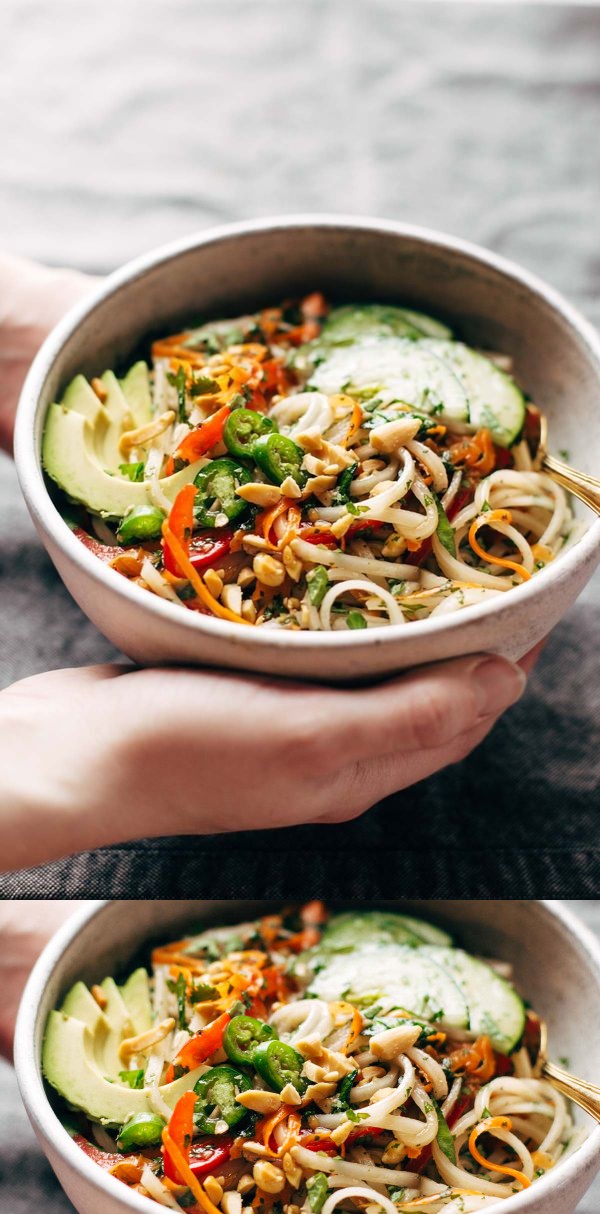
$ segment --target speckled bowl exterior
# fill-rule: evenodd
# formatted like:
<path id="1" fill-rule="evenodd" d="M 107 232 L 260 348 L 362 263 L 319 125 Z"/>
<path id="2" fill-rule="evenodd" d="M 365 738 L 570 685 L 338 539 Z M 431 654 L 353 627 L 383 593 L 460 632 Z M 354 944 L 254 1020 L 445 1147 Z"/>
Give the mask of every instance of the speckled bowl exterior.
<path id="1" fill-rule="evenodd" d="M 40 1061 L 43 1036 L 48 1013 L 78 978 L 90 983 L 126 969 L 140 949 L 151 942 L 180 937 L 186 926 L 241 921 L 277 908 L 272 902 L 190 901 L 136 901 L 88 904 L 73 916 L 47 946 L 30 977 L 19 1012 L 15 1045 L 15 1064 L 22 1097 L 35 1132 L 59 1180 L 79 1214 L 147 1214 L 159 1208 L 100 1169 L 73 1142 L 50 1106 L 41 1076 Z M 422 901 L 379 903 L 429 919 L 452 931 L 460 943 L 472 952 L 513 963 L 516 985 L 548 1022 L 552 1057 L 567 1056 L 573 1072 L 596 1082 L 600 1073 L 600 946 L 588 930 L 559 903 L 535 901 Z M 600 1168 L 600 1128 L 587 1120 L 591 1132 L 579 1151 L 529 1189 L 498 1204 L 506 1214 L 572 1214 Z"/>
<path id="2" fill-rule="evenodd" d="M 596 471 L 600 449 L 600 340 L 589 324 L 549 287 L 515 265 L 458 239 L 388 221 L 335 217 L 303 216 L 252 222 L 214 230 L 148 254 L 110 277 L 60 324 L 40 350 L 24 387 L 17 417 L 15 455 L 22 490 L 39 534 L 64 582 L 85 613 L 114 644 L 139 663 L 211 664 L 298 678 L 343 681 L 372 678 L 418 664 L 479 651 L 496 652 L 517 660 L 549 631 L 574 602 L 600 559 L 600 522 L 588 514 L 589 528 L 584 538 L 540 575 L 502 595 L 446 617 L 372 630 L 316 633 L 245 627 L 181 609 L 139 588 L 95 558 L 73 535 L 49 498 L 39 462 L 45 412 L 75 373 L 99 374 L 108 366 L 123 365 L 151 332 L 172 330 L 191 316 L 233 314 L 318 287 L 337 300 L 372 299 L 405 302 L 450 322 L 467 342 L 512 355 L 518 381 L 549 415 L 552 449 L 568 448 L 572 461 L 586 471 Z"/>

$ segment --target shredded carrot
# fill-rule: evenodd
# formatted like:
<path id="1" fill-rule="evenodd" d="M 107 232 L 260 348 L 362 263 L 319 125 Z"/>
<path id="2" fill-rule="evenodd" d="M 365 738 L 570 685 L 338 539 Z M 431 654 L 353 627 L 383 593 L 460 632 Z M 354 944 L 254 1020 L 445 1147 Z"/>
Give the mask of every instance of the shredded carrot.
<path id="1" fill-rule="evenodd" d="M 491 1042 L 488 1036 L 482 1035 L 471 1045 L 466 1045 L 451 1052 L 449 1056 L 449 1065 L 453 1071 L 465 1072 L 485 1083 L 495 1076 L 496 1066 Z"/>
<path id="2" fill-rule="evenodd" d="M 194 1174 L 179 1148 L 173 1140 L 166 1127 L 162 1133 L 162 1141 L 174 1164 L 177 1172 L 192 1193 L 197 1203 L 202 1207 L 206 1214 L 221 1214 L 217 1206 L 213 1203 L 205 1192 L 203 1186 Z"/>
<path id="3" fill-rule="evenodd" d="M 287 1118 L 294 1110 L 293 1105 L 282 1104 L 271 1116 L 263 1119 L 257 1123 L 256 1130 L 256 1138 L 262 1137 L 263 1144 L 267 1149 L 271 1149 L 269 1144 L 271 1136 L 275 1128 L 279 1123 Z"/>
<path id="4" fill-rule="evenodd" d="M 280 1149 L 279 1153 L 283 1156 L 296 1144 L 299 1138 L 302 1121 L 301 1114 L 294 1110 L 288 1117 L 287 1128 L 287 1135 Z"/>
<path id="5" fill-rule="evenodd" d="M 298 505 L 294 504 L 288 508 L 287 522 L 288 526 L 285 534 L 280 542 L 282 548 L 289 544 L 296 537 L 301 522 L 302 516 L 301 508 Z"/>
<path id="6" fill-rule="evenodd" d="M 257 531 L 259 531 L 267 542 L 271 544 L 270 533 L 273 525 L 276 519 L 288 509 L 292 503 L 292 499 L 281 497 L 279 501 L 269 509 L 262 512 L 257 516 L 256 523 Z"/>
<path id="7" fill-rule="evenodd" d="M 176 1145 L 186 1162 L 189 1162 L 189 1154 L 194 1130 L 193 1115 L 197 1097 L 196 1093 L 192 1090 L 184 1093 L 175 1106 L 169 1122 L 169 1131 L 172 1140 Z"/>
<path id="8" fill-rule="evenodd" d="M 512 516 L 509 510 L 493 510 L 475 519 L 471 525 L 468 536 L 470 546 L 480 558 L 489 563 L 513 570 L 525 581 L 530 580 L 531 574 L 522 565 L 509 559 L 497 557 L 489 554 L 480 546 L 476 538 L 477 531 L 480 527 L 496 521 L 504 522 L 510 524 L 512 520 Z"/>
<path id="9" fill-rule="evenodd" d="M 512 1131 L 512 1121 L 507 1117 L 490 1117 L 474 1127 L 469 1138 L 469 1151 L 479 1164 L 486 1169 L 512 1177 L 520 1183 L 523 1189 L 528 1188 L 531 1182 L 522 1172 L 504 1165 L 499 1165 L 491 1162 L 480 1153 L 476 1145 L 479 1135 L 492 1129 L 502 1129 Z"/>
<path id="10" fill-rule="evenodd" d="M 169 514 L 169 526 L 186 555 L 188 556 L 194 521 L 193 512 L 194 501 L 198 489 L 192 484 L 187 484 L 179 492 L 174 501 Z"/>
<path id="11" fill-rule="evenodd" d="M 490 431 L 486 428 L 482 428 L 472 437 L 464 437 L 458 442 L 451 445 L 448 450 L 449 456 L 454 466 L 467 465 L 472 471 L 484 476 L 492 471 L 496 465 L 496 454 Z"/>
<path id="12" fill-rule="evenodd" d="M 175 1065 L 179 1065 L 189 1071 L 206 1061 L 215 1050 L 221 1047 L 224 1031 L 231 1018 L 229 1012 L 224 1012 L 207 1026 L 189 1039 L 175 1059 L 175 1064 L 171 1063 L 166 1073 L 165 1081 L 168 1085 L 175 1077 Z"/>
<path id="13" fill-rule="evenodd" d="M 224 606 L 210 593 L 198 571 L 194 568 L 179 541 L 172 531 L 167 521 L 162 524 L 163 538 L 168 545 L 179 568 L 195 590 L 197 596 L 212 614 L 220 618 L 248 626 L 250 622 Z"/>

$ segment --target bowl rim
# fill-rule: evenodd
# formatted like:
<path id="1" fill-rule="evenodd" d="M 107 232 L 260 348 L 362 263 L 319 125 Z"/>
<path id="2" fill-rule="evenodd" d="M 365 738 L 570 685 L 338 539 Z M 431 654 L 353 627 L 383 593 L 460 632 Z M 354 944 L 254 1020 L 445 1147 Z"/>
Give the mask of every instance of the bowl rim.
<path id="1" fill-rule="evenodd" d="M 495 614 L 502 614 L 543 594 L 551 595 L 553 586 L 579 567 L 595 560 L 600 552 L 600 519 L 594 518 L 579 539 L 537 577 L 512 587 L 509 592 L 442 616 L 412 622 L 407 634 L 404 624 L 388 624 L 384 628 L 340 631 L 299 631 L 267 626 L 248 631 L 248 626 L 191 611 L 180 610 L 179 606 L 147 592 L 104 564 L 77 539 L 50 498 L 42 473 L 41 452 L 36 451 L 35 425 L 45 381 L 63 346 L 82 322 L 125 285 L 206 245 L 233 241 L 255 234 L 311 228 L 376 233 L 409 238 L 424 245 L 432 244 L 483 265 L 535 293 L 573 329 L 597 363 L 600 380 L 600 334 L 559 292 L 526 269 L 469 241 L 420 226 L 378 218 L 332 214 L 311 213 L 263 218 L 216 226 L 163 245 L 129 261 L 106 278 L 70 310 L 47 337 L 33 361 L 22 390 L 15 425 L 14 456 L 20 486 L 35 523 L 79 571 L 127 603 L 181 629 L 243 644 L 245 634 L 254 644 L 272 651 L 290 648 L 304 650 L 343 649 L 397 643 L 403 635 L 428 638 L 460 629 Z"/>
<path id="2" fill-rule="evenodd" d="M 100 916 L 111 904 L 110 899 L 89 901 L 71 916 L 51 938 L 32 969 L 21 1000 L 16 1023 L 14 1050 L 15 1071 L 22 1100 L 36 1134 L 58 1154 L 62 1162 L 84 1182 L 106 1196 L 106 1183 L 112 1197 L 133 1214 L 148 1214 L 150 1199 L 131 1191 L 114 1177 L 104 1171 L 75 1144 L 50 1104 L 44 1088 L 40 1061 L 36 1056 L 35 1035 L 40 1006 L 47 984 L 69 946 L 83 929 Z M 554 1192 L 567 1189 L 580 1172 L 599 1170 L 600 1163 L 600 1125 L 596 1125 L 578 1149 L 545 1178 L 542 1195 L 544 1208 Z M 600 942 L 593 933 L 562 901 L 549 899 L 532 899 L 536 905 L 575 939 L 594 969 L 600 991 Z M 540 1188 L 533 1186 L 508 1198 L 511 1214 L 526 1214 L 530 1210 L 539 1210 Z"/>

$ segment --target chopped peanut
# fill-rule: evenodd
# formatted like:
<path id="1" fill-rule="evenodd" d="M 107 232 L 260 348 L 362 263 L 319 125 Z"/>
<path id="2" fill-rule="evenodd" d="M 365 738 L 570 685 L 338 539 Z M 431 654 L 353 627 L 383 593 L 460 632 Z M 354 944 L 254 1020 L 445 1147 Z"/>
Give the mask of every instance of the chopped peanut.
<path id="1" fill-rule="evenodd" d="M 295 582 L 299 581 L 303 571 L 303 563 L 295 554 L 289 544 L 285 545 L 282 552 L 283 563 L 289 575 Z"/>
<path id="2" fill-rule="evenodd" d="M 219 598 L 223 589 L 223 581 L 219 574 L 214 569 L 210 568 L 204 572 L 204 580 L 207 587 L 211 594 L 217 599 Z"/>
<path id="3" fill-rule="evenodd" d="M 242 1210 L 242 1196 L 240 1192 L 227 1191 L 223 1195 L 221 1201 L 221 1208 L 225 1214 L 241 1214 Z M 204 1187 L 208 1190 L 205 1180 Z"/>
<path id="4" fill-rule="evenodd" d="M 393 1059 L 415 1044 L 422 1031 L 420 1026 L 411 1023 L 385 1030 L 372 1036 L 370 1042 L 370 1048 L 375 1057 L 389 1061 Z"/>
<path id="5" fill-rule="evenodd" d="M 281 1192 L 285 1186 L 286 1178 L 282 1170 L 270 1162 L 261 1160 L 254 1165 L 253 1172 L 253 1177 L 257 1186 L 265 1192 L 271 1194 L 277 1194 Z"/>
<path id="6" fill-rule="evenodd" d="M 107 1006 L 108 1000 L 104 990 L 98 985 L 96 984 L 91 987 L 91 993 L 95 1001 L 102 1010 Z"/>
<path id="7" fill-rule="evenodd" d="M 101 402 L 104 403 L 108 397 L 108 391 L 102 380 L 95 376 L 91 381 L 91 386 L 94 392 Z"/>
<path id="8" fill-rule="evenodd" d="M 241 1093 L 237 1098 L 237 1102 L 241 1104 L 245 1107 L 263 1115 L 271 1114 L 277 1111 L 280 1107 L 282 1102 L 280 1094 L 266 1091 L 261 1089 L 251 1089 Z"/>
<path id="9" fill-rule="evenodd" d="M 175 1026 L 175 1019 L 170 1017 L 165 1019 L 151 1029 L 140 1034 L 123 1040 L 119 1048 L 120 1059 L 125 1060 L 134 1055 L 146 1051 L 166 1038 Z"/>
<path id="10" fill-rule="evenodd" d="M 132 429 L 126 430 L 122 435 L 119 441 L 119 450 L 126 456 L 134 447 L 146 444 L 166 431 L 175 419 L 175 412 L 169 409 L 145 425 Z"/>
<path id="11" fill-rule="evenodd" d="M 264 585 L 271 587 L 277 587 L 281 586 L 285 578 L 285 570 L 282 564 L 270 555 L 264 553 L 260 553 L 254 558 L 253 565 L 253 571 L 260 582 Z"/>
<path id="12" fill-rule="evenodd" d="M 248 567 L 242 568 L 238 574 L 237 581 L 238 585 L 245 589 L 249 587 L 255 580 L 255 575 L 252 569 Z"/>
<path id="13" fill-rule="evenodd" d="M 223 1189 L 220 1183 L 216 1180 L 214 1176 L 210 1175 L 204 1179 L 204 1187 L 207 1194 L 210 1199 L 215 1205 L 219 1205 L 223 1196 Z"/>
<path id="14" fill-rule="evenodd" d="M 226 608 L 240 616 L 242 609 L 242 588 L 236 584 L 228 584 L 223 587 L 221 595 L 221 601 Z"/>
<path id="15" fill-rule="evenodd" d="M 289 475 L 281 484 L 280 489 L 283 496 L 295 499 L 300 498 L 302 492 L 296 481 Z"/>
<path id="16" fill-rule="evenodd" d="M 285 1152 L 282 1159 L 283 1170 L 292 1188 L 299 1188 L 303 1175 L 302 1167 L 295 1161 L 289 1152 Z"/>
<path id="17" fill-rule="evenodd" d="M 282 492 L 280 487 L 260 482 L 251 482 L 240 486 L 236 491 L 237 495 L 247 501 L 264 509 L 274 506 L 281 500 Z"/>
<path id="18" fill-rule="evenodd" d="M 242 601 L 242 602 L 240 615 L 250 623 L 254 623 L 256 619 L 257 613 L 255 605 L 251 599 Z"/>
<path id="19" fill-rule="evenodd" d="M 403 446 L 415 436 L 421 425 L 421 419 L 407 416 L 383 424 L 374 428 L 371 432 L 371 444 L 376 451 L 390 453 Z"/>

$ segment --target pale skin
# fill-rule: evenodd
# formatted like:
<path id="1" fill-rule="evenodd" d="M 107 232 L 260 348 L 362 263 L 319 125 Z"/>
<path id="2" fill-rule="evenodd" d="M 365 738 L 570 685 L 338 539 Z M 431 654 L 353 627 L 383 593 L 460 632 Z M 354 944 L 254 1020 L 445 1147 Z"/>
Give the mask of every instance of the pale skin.
<path id="1" fill-rule="evenodd" d="M 200 834 L 352 819 L 380 800 L 465 757 L 485 736 L 501 713 L 521 696 L 535 653 L 517 666 L 497 657 L 478 655 L 421 668 L 374 688 L 341 690 L 213 671 L 173 669 L 136 670 L 118 664 L 52 672 L 24 679 L 0 693 L 0 829 L 4 870 L 35 865 L 72 852 L 131 839 L 169 834 Z M 95 280 L 73 271 L 51 270 L 1 254 L 0 259 L 0 442 L 9 451 L 18 393 L 31 360 L 43 338 L 69 306 L 91 289 Z"/>

